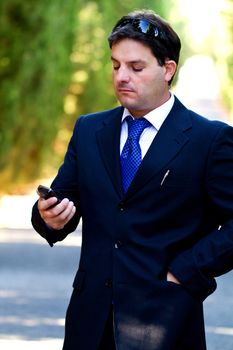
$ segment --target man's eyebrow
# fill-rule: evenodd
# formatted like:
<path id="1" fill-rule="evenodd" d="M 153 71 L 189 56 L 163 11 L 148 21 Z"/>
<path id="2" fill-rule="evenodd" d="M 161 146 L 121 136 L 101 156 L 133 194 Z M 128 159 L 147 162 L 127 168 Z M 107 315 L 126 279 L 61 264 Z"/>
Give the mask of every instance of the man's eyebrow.
<path id="1" fill-rule="evenodd" d="M 137 63 L 142 64 L 146 64 L 146 61 L 145 61 L 141 59 L 137 59 L 137 60 L 128 61 L 127 63 L 132 64 L 139 64 Z M 114 61 L 119 62 L 117 59 L 112 56 L 111 55 L 111 60 Z"/>
<path id="2" fill-rule="evenodd" d="M 143 59 L 139 59 L 137 60 L 129 61 L 129 63 L 134 64 L 140 63 L 141 64 L 146 64 L 146 61 L 142 60 Z"/>

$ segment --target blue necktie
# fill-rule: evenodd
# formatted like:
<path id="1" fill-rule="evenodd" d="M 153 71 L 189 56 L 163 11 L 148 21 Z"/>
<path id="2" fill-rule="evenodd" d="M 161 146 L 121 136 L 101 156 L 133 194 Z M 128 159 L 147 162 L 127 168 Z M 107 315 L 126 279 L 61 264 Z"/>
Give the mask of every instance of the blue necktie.
<path id="1" fill-rule="evenodd" d="M 139 144 L 139 140 L 142 133 L 145 128 L 151 126 L 150 122 L 143 118 L 133 120 L 131 116 L 126 116 L 126 120 L 128 124 L 128 137 L 122 151 L 121 156 L 121 160 L 122 180 L 124 191 L 126 192 L 132 181 L 137 171 L 142 159 L 141 154 L 141 149 Z"/>

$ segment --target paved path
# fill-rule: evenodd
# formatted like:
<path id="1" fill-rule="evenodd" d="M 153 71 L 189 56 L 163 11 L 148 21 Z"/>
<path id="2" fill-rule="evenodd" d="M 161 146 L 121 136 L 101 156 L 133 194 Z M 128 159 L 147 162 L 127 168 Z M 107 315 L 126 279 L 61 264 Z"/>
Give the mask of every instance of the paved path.
<path id="1" fill-rule="evenodd" d="M 31 228 L 30 215 L 32 205 L 37 197 L 34 192 L 26 196 L 7 196 L 0 198 L 0 350 L 61 350 L 64 333 L 64 318 L 72 288 L 72 283 L 79 259 L 81 240 L 81 234 L 79 229 L 68 237 L 65 241 L 52 248 Z"/>
<path id="2" fill-rule="evenodd" d="M 49 247 L 33 230 L 0 229 L 0 349 L 9 350 L 17 349 L 32 350 L 40 349 L 47 350 L 57 350 L 61 349 L 64 330 L 64 318 L 72 287 L 73 277 L 79 261 L 80 246 L 80 235 L 78 233 L 67 239 L 66 245 L 60 244 L 53 248 Z"/>

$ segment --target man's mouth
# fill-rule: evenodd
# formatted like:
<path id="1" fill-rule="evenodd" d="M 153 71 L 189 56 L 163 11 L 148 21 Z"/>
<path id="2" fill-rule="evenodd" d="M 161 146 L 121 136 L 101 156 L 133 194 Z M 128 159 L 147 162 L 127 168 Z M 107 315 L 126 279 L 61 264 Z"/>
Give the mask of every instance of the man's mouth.
<path id="1" fill-rule="evenodd" d="M 118 92 L 123 93 L 130 93 L 134 92 L 132 89 L 124 87 L 119 87 L 117 90 Z"/>

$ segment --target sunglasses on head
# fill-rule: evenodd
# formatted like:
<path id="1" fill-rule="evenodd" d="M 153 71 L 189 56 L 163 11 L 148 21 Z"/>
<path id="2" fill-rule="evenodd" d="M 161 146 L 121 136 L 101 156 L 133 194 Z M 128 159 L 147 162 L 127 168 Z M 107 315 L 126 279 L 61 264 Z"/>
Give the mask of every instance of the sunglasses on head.
<path id="1" fill-rule="evenodd" d="M 125 26 L 128 24 L 132 25 L 133 29 L 137 31 L 153 38 L 160 37 L 158 38 L 162 38 L 164 37 L 164 33 L 158 28 L 158 26 L 146 19 L 130 18 L 122 20 L 119 24 L 116 25 L 115 29 L 124 27 Z"/>

